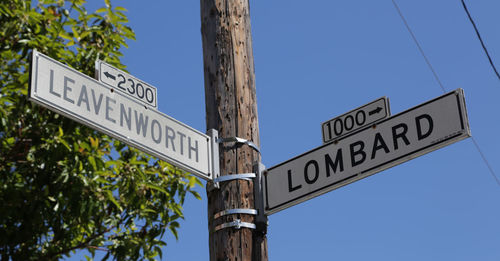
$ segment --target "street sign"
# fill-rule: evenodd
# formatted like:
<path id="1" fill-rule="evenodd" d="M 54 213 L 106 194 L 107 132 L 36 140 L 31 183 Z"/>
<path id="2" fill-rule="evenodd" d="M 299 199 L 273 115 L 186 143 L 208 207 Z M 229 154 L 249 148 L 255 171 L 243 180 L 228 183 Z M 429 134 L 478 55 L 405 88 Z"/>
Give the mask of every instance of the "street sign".
<path id="1" fill-rule="evenodd" d="M 157 89 L 153 86 L 142 81 L 137 78 L 102 61 L 96 59 L 95 66 L 96 74 L 99 81 L 103 83 L 107 84 L 115 89 L 127 94 L 143 103 L 156 109 L 158 109 L 157 98 Z"/>
<path id="2" fill-rule="evenodd" d="M 382 119 L 389 117 L 390 115 L 389 98 L 383 97 L 376 100 L 351 111 L 323 123 L 322 126 L 323 142 L 327 143 L 353 132 L 365 126 L 373 124 Z"/>
<path id="3" fill-rule="evenodd" d="M 213 179 L 211 168 L 211 152 L 210 137 L 154 109 L 149 109 L 135 99 L 67 66 L 36 51 L 33 51 L 30 88 L 29 95 L 31 100 L 47 108 L 70 118 L 105 134 L 109 135 L 143 151 L 179 167 L 204 179 L 209 180 Z"/>
<path id="4" fill-rule="evenodd" d="M 381 121 L 373 126 L 368 126 L 356 132 L 324 145 L 268 169 L 264 177 L 266 214 L 269 215 L 312 198 L 422 155 L 466 138 L 471 137 L 462 88 L 454 91 Z"/>

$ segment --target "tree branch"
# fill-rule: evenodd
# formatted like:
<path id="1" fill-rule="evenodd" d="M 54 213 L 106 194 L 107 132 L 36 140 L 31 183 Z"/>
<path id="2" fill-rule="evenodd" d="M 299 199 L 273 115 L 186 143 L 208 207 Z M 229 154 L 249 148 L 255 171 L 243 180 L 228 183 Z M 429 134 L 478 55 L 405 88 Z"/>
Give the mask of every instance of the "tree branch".
<path id="1" fill-rule="evenodd" d="M 84 241 L 77 245 L 54 253 L 48 253 L 43 259 L 47 258 L 49 260 L 60 255 L 64 254 L 77 249 L 90 248 L 92 248 L 104 251 L 109 251 L 106 249 L 102 249 L 96 246 L 92 246 L 88 245 L 91 241 L 99 237 L 104 235 L 104 234 L 109 232 L 115 228 L 115 226 L 114 226 L 107 229 L 89 237 Z"/>

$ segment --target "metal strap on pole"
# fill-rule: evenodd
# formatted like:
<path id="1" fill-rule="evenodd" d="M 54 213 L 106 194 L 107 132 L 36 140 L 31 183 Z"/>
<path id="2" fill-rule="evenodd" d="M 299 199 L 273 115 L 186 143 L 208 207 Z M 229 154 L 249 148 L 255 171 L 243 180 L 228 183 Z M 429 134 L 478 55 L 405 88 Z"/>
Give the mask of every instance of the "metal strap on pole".
<path id="1" fill-rule="evenodd" d="M 233 174 L 229 175 L 219 176 L 213 179 L 212 184 L 211 186 L 210 184 L 209 190 L 218 189 L 220 188 L 219 183 L 228 181 L 240 179 L 244 180 L 251 181 L 251 179 L 256 177 L 256 174 L 254 173 L 244 173 L 240 174 Z"/>
<path id="2" fill-rule="evenodd" d="M 257 215 L 258 213 L 259 212 L 255 209 L 227 209 L 217 213 L 214 215 L 214 219 L 216 219 L 222 216 L 234 214 L 242 214 L 253 215 Z"/>
<path id="3" fill-rule="evenodd" d="M 239 179 L 247 180 L 251 180 L 251 178 L 255 178 L 257 174 L 253 173 L 244 173 L 242 174 L 236 174 L 220 176 L 214 179 L 213 182 L 216 183 L 222 182 Z"/>
<path id="4" fill-rule="evenodd" d="M 218 143 L 222 143 L 235 142 L 238 144 L 245 144 L 257 151 L 259 153 L 260 153 L 260 149 L 256 144 L 251 141 L 242 138 L 236 137 L 230 137 L 226 138 L 218 138 L 217 141 Z"/>
<path id="5" fill-rule="evenodd" d="M 256 227 L 256 225 L 252 223 L 244 222 L 243 223 L 240 219 L 236 219 L 236 220 L 226 223 L 224 223 L 215 227 L 214 232 L 215 232 L 222 229 L 233 227 L 236 229 L 241 229 L 242 227 L 246 228 L 255 229 Z"/>
<path id="6" fill-rule="evenodd" d="M 239 229 L 243 227 L 252 229 L 256 229 L 258 227 L 253 223 L 243 222 L 239 219 L 226 223 L 224 223 L 215 227 L 214 232 L 223 229 L 233 227 L 236 229 Z M 214 178 L 214 183 L 218 186 L 218 182 L 222 182 L 227 181 L 239 179 L 249 180 L 256 177 L 256 173 L 245 173 L 241 174 L 237 174 L 221 176 L 215 179 Z M 219 212 L 214 215 L 214 219 L 227 215 L 234 214 L 258 215 L 258 210 L 254 209 L 242 209 L 227 209 Z"/>

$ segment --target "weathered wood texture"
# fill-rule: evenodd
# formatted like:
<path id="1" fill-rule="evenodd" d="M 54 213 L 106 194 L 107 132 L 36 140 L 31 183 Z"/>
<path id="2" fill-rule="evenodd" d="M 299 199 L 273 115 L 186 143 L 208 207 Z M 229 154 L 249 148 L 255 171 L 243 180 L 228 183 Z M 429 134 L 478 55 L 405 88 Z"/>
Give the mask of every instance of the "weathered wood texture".
<path id="1" fill-rule="evenodd" d="M 259 146 L 259 136 L 254 67 L 252 48 L 249 6 L 248 0 L 200 0 L 201 8 L 201 29 L 203 42 L 207 129 L 217 129 L 220 137 L 239 137 L 252 141 Z M 212 191 L 207 190 L 208 200 L 209 239 L 210 255 L 210 261 L 229 260 L 241 261 L 250 260 L 267 260 L 267 243 L 265 237 L 257 234 L 252 229 L 244 228 L 238 230 L 229 228 L 213 232 L 216 225 L 239 219 L 245 222 L 254 222 L 254 216 L 241 214 L 225 216 L 214 220 L 214 215 L 220 211 L 227 209 L 242 208 L 254 209 L 253 181 L 236 180 L 222 183 L 220 188 Z M 252 164 L 260 160 L 260 155 L 248 146 L 235 146 L 231 143 L 220 145 L 220 161 L 221 175 L 252 173 Z"/>

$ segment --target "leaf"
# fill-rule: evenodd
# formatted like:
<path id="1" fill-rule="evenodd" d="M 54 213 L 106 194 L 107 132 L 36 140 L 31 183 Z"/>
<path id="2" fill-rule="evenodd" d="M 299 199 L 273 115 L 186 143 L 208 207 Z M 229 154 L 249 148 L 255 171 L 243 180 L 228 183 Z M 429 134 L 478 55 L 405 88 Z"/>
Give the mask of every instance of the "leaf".
<path id="1" fill-rule="evenodd" d="M 118 203 L 112 194 L 112 192 L 108 190 L 106 190 L 105 193 L 109 201 L 110 200 L 120 211 L 121 213 L 123 210 L 119 203 Z"/>
<path id="2" fill-rule="evenodd" d="M 189 177 L 189 181 L 188 186 L 190 188 L 194 187 L 196 183 L 196 180 L 191 177 Z"/>
<path id="3" fill-rule="evenodd" d="M 105 7 L 103 7 L 98 9 L 97 8 L 96 13 L 102 13 L 107 12 L 108 9 Z"/>
<path id="4" fill-rule="evenodd" d="M 161 192 L 165 194 L 168 194 L 168 192 L 159 186 L 149 183 L 144 183 L 144 185 L 148 188 L 156 190 Z"/>
<path id="5" fill-rule="evenodd" d="M 28 39 L 22 39 L 17 42 L 21 44 L 26 44 L 30 42 L 30 40 Z"/>
<path id="6" fill-rule="evenodd" d="M 94 171 L 97 170 L 97 167 L 95 159 L 93 156 L 88 156 L 88 160 L 92 167 Z"/>
<path id="7" fill-rule="evenodd" d="M 7 144 L 10 145 L 14 144 L 16 139 L 13 137 L 9 137 L 11 138 L 7 138 L 6 141 Z"/>
<path id="8" fill-rule="evenodd" d="M 91 32 L 92 31 L 84 31 L 84 32 L 80 34 L 80 39 L 82 39 L 89 35 Z"/>
<path id="9" fill-rule="evenodd" d="M 178 235 L 177 228 L 181 227 L 180 226 L 178 222 L 174 221 L 169 224 L 169 229 L 175 237 L 177 241 L 178 239 Z"/>
<path id="10" fill-rule="evenodd" d="M 116 12 L 117 11 L 121 11 L 125 12 L 128 11 L 126 8 L 119 6 L 115 7 Z"/>
<path id="11" fill-rule="evenodd" d="M 71 40 L 74 38 L 72 37 L 65 32 L 66 31 L 61 30 L 60 34 L 59 32 L 59 37 L 61 37 L 67 40 Z"/>
<path id="12" fill-rule="evenodd" d="M 202 199 L 199 193 L 195 191 L 191 191 L 191 193 L 196 199 L 201 200 L 202 200 Z"/>
<path id="13" fill-rule="evenodd" d="M 110 184 L 111 182 L 103 178 L 99 177 L 98 176 L 95 180 L 95 181 L 100 183 L 103 184 Z"/>
<path id="14" fill-rule="evenodd" d="M 69 145 L 64 139 L 60 138 L 59 139 L 58 138 L 59 142 L 63 144 L 68 151 L 71 151 L 71 149 Z"/>
<path id="15" fill-rule="evenodd" d="M 135 165 L 147 165 L 147 162 L 134 159 L 133 159 L 128 163 Z"/>
<path id="16" fill-rule="evenodd" d="M 71 27 L 73 34 L 74 37 L 79 40 L 80 39 L 80 35 L 79 35 L 77 27 L 73 27 L 75 26 Z"/>
<path id="17" fill-rule="evenodd" d="M 156 213 L 158 212 L 152 209 L 146 208 L 142 210 L 145 212 L 148 213 Z"/>
<path id="18" fill-rule="evenodd" d="M 98 149 L 99 145 L 99 140 L 98 138 L 94 138 L 90 136 L 89 135 L 90 144 L 92 148 L 97 149 Z"/>

